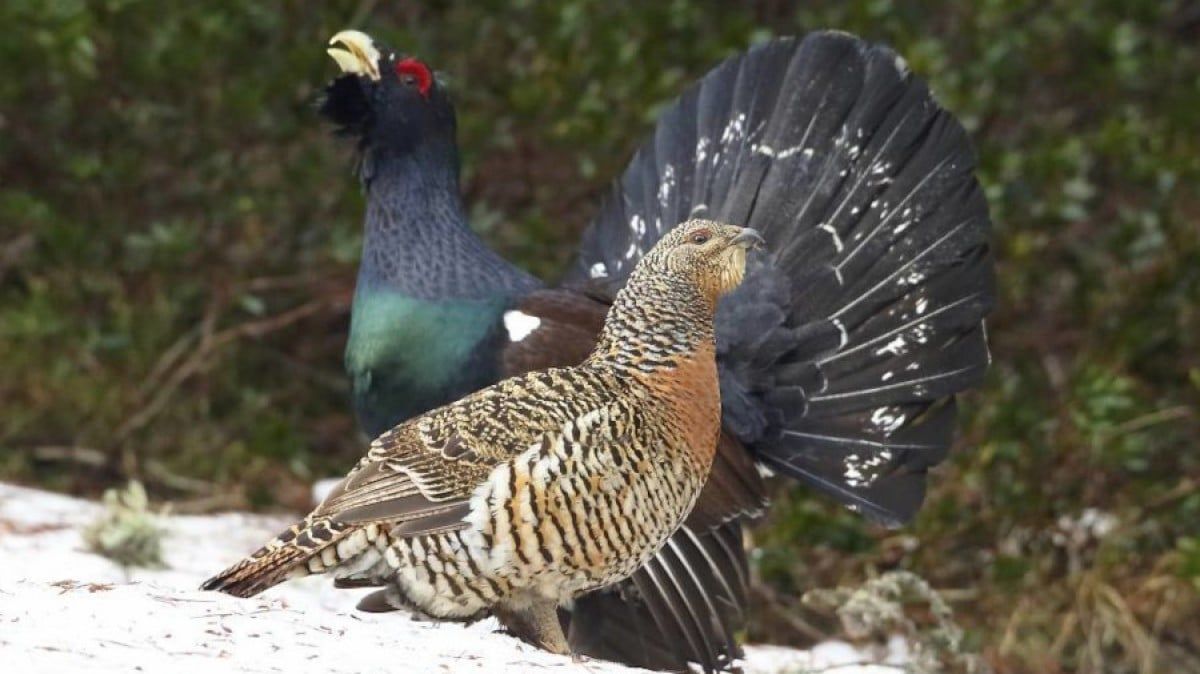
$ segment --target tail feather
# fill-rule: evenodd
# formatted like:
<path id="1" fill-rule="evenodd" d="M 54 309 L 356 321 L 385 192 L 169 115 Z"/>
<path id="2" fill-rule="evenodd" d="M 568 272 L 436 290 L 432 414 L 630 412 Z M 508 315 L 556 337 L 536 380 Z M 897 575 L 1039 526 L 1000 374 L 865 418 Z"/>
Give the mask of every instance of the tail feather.
<path id="1" fill-rule="evenodd" d="M 731 59 L 707 75 L 664 114 L 653 138 L 642 147 L 585 235 L 571 281 L 586 277 L 621 283 L 643 253 L 676 224 L 695 214 L 755 227 L 767 238 L 770 254 L 752 259 L 745 283 L 719 308 L 717 329 L 725 423 L 764 465 L 813 485 L 876 520 L 895 526 L 914 515 L 924 495 L 924 472 L 946 455 L 955 421 L 954 395 L 978 383 L 990 362 L 982 321 L 993 302 L 993 264 L 988 243 L 990 220 L 965 131 L 894 52 L 841 33 L 817 33 L 800 40 L 778 39 Z"/>
<path id="2" fill-rule="evenodd" d="M 218 591 L 241 597 L 251 597 L 292 577 L 324 572 L 342 562 L 347 555 L 339 554 L 337 544 L 350 530 L 349 526 L 326 519 L 306 520 L 289 528 L 246 558 L 204 582 L 200 589 L 208 591 Z"/>

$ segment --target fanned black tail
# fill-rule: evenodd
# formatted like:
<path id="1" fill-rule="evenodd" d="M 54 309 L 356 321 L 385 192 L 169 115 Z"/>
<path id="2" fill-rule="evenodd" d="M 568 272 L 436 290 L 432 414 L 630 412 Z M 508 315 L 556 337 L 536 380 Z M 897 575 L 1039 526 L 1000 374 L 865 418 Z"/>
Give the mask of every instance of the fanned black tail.
<path id="1" fill-rule="evenodd" d="M 770 253 L 755 260 L 742 288 L 722 304 L 717 325 L 726 427 L 752 448 L 761 464 L 809 483 L 877 521 L 896 526 L 912 517 L 923 499 L 926 469 L 944 459 L 955 423 L 953 395 L 979 382 L 990 360 L 982 321 L 993 301 L 993 266 L 988 244 L 989 217 L 966 134 L 894 52 L 841 33 L 818 33 L 801 40 L 776 40 L 721 64 L 662 116 L 653 139 L 641 148 L 586 235 L 572 277 L 623 281 L 640 256 L 669 228 L 695 214 L 756 228 L 766 236 Z"/>

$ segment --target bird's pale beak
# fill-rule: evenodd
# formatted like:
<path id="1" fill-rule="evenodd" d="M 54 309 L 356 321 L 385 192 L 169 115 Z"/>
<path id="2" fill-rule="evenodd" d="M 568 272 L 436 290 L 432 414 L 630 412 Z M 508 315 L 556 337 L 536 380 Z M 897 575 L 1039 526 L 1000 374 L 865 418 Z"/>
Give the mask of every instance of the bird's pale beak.
<path id="1" fill-rule="evenodd" d="M 334 35 L 329 41 L 329 45 L 343 45 L 345 49 L 332 46 L 325 51 L 336 61 L 342 72 L 356 75 L 369 77 L 373 81 L 379 81 L 381 77 L 378 66 L 378 62 L 380 54 L 374 45 L 371 37 L 362 32 L 354 30 L 343 30 Z"/>
<path id="2" fill-rule="evenodd" d="M 765 241 L 759 232 L 752 228 L 742 228 L 742 230 L 730 240 L 730 245 L 738 245 L 747 250 L 754 249 L 759 249 L 765 247 Z"/>

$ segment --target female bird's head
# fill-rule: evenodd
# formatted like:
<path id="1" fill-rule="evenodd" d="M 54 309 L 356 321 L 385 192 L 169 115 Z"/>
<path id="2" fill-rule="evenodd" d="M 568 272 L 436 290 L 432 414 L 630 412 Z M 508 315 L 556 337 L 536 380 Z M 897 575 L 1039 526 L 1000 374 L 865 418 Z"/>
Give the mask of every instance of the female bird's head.
<path id="1" fill-rule="evenodd" d="M 341 133 L 359 138 L 362 147 L 385 152 L 408 153 L 425 140 L 454 142 L 455 120 L 454 111 L 448 96 L 428 65 L 418 59 L 393 51 L 360 31 L 344 30 L 331 37 L 327 51 L 343 72 L 327 86 L 319 112 L 339 127 Z"/>
<path id="2" fill-rule="evenodd" d="M 747 250 L 763 246 L 763 239 L 756 230 L 707 220 L 693 219 L 680 224 L 665 235 L 636 266 L 634 274 L 653 283 L 655 278 L 681 280 L 698 288 L 704 296 L 712 300 L 735 289 L 741 282 L 745 273 Z"/>

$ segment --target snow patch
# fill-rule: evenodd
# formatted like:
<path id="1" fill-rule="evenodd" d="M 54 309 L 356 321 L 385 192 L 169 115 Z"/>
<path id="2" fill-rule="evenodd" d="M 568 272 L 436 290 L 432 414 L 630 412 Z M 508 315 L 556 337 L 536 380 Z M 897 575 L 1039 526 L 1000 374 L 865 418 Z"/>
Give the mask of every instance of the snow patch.
<path id="1" fill-rule="evenodd" d="M 316 576 L 290 581 L 249 600 L 195 589 L 204 579 L 240 558 L 296 520 L 294 516 L 275 517 L 240 514 L 168 517 L 164 550 L 167 569 L 125 571 L 107 559 L 84 551 L 80 531 L 101 514 L 96 503 L 0 483 L 0 559 L 6 560 L 0 583 L 0 644 L 9 671 L 36 674 L 78 671 L 107 674 L 163 671 L 216 673 L 309 672 L 344 674 L 378 670 L 400 662 L 406 671 L 496 672 L 510 674 L 533 671 L 604 674 L 641 671 L 594 659 L 575 664 L 569 657 L 551 655 L 498 632 L 499 626 L 492 618 L 467 626 L 413 619 L 402 612 L 370 614 L 353 610 L 367 590 L 337 590 L 327 578 Z M 838 674 L 900 674 L 908 657 L 902 641 L 878 653 L 832 640 L 805 651 L 776 646 L 748 646 L 741 665 L 748 674 L 762 674 L 836 667 Z M 863 661 L 888 664 L 856 665 Z"/>
<path id="2" fill-rule="evenodd" d="M 329 478 L 321 479 L 314 483 L 311 490 L 313 504 L 318 504 L 324 501 L 338 484 L 342 481 L 342 477 Z"/>

